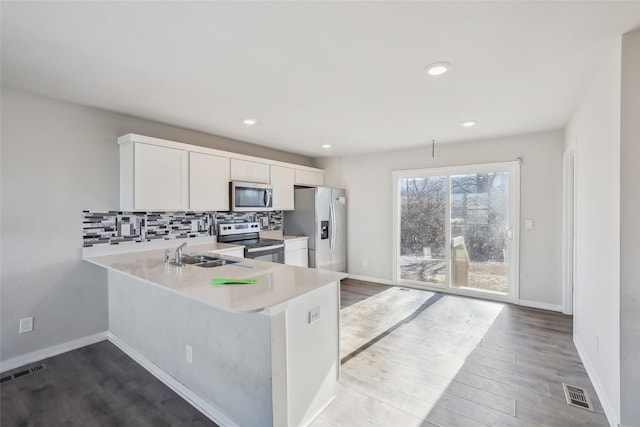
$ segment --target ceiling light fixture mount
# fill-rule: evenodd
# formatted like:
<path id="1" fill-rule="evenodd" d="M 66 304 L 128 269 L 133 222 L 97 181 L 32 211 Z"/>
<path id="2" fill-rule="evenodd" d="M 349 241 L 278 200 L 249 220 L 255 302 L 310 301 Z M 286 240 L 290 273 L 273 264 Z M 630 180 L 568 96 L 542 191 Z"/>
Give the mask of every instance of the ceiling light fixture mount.
<path id="1" fill-rule="evenodd" d="M 476 125 L 477 123 L 477 121 L 475 120 L 470 120 L 462 123 L 462 126 L 465 127 L 471 127 Z"/>
<path id="2" fill-rule="evenodd" d="M 322 147 L 323 149 L 327 149 L 331 148 L 331 144 L 325 144 L 327 143 L 323 144 L 322 143 Z"/>
<path id="3" fill-rule="evenodd" d="M 451 64 L 447 62 L 438 62 L 427 65 L 425 69 L 426 73 L 431 76 L 438 76 L 443 74 L 447 72 L 450 68 Z"/>
<path id="4" fill-rule="evenodd" d="M 247 126 L 252 126 L 256 124 L 257 124 L 257 120 L 249 118 L 245 119 L 244 118 L 243 123 Z"/>

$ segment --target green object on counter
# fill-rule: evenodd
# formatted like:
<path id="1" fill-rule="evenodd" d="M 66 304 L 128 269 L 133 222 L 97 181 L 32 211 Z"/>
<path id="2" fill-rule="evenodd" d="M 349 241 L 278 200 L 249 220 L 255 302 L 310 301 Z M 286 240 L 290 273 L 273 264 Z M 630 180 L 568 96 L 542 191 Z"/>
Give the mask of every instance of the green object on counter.
<path id="1" fill-rule="evenodd" d="M 219 278 L 213 278 L 211 282 L 212 285 L 219 285 L 242 284 L 254 284 L 258 283 L 258 279 L 241 279 Z"/>

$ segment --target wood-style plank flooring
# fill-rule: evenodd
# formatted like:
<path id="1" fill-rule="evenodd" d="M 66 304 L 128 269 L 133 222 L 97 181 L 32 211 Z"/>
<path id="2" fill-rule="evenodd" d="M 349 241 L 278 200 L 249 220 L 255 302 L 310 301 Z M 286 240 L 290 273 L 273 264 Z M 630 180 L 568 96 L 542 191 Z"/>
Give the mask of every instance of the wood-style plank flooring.
<path id="1" fill-rule="evenodd" d="M 55 427 L 62 426 L 85 427 L 159 427 L 168 426 L 215 427 L 215 424 L 107 340 L 41 361 L 47 367 L 41 371 L 1 384 L 0 423 L 1 427 Z M 4 376 L 21 370 L 17 369 L 3 374 Z"/>
<path id="2" fill-rule="evenodd" d="M 353 279 L 346 279 L 341 282 L 341 309 L 344 309 L 348 307 L 389 289 L 389 286 L 381 284 Z"/>
<path id="3" fill-rule="evenodd" d="M 342 311 L 341 356 L 342 360 L 342 376 L 335 399 L 312 425 L 316 427 L 333 426 L 577 426 L 608 426 L 606 418 L 572 341 L 572 318 L 558 313 L 493 302 L 398 287 L 386 287 L 380 293 L 380 285 L 372 284 L 373 296 L 361 298 L 368 283 L 346 279 L 342 283 L 341 297 L 348 300 L 360 297 L 360 301 L 346 306 Z M 597 411 L 592 412 L 566 405 L 562 387 L 562 382 L 586 388 Z"/>
<path id="4" fill-rule="evenodd" d="M 312 426 L 387 426 L 400 427 L 423 426 L 608 426 L 600 404 L 572 342 L 572 318 L 557 313 L 498 303 L 347 279 L 342 284 L 342 323 L 341 344 L 342 376 L 335 399 L 315 421 Z M 105 341 L 44 360 L 47 369 L 1 385 L 0 426 L 216 426 L 113 345 Z M 566 405 L 561 386 L 562 382 L 586 388 L 597 410 L 593 413 Z"/>

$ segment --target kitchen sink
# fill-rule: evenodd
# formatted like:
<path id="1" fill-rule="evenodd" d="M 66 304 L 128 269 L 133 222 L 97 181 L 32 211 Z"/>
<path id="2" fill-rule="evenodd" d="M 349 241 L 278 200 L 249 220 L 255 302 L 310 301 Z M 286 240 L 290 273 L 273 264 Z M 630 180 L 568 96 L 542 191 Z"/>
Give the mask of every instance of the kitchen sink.
<path id="1" fill-rule="evenodd" d="M 216 260 L 217 258 L 212 256 L 204 255 L 189 255 L 183 254 L 181 258 L 181 262 L 184 264 L 191 264 L 193 265 L 205 262 L 212 261 Z"/>
<path id="2" fill-rule="evenodd" d="M 215 259 L 217 260 L 213 260 L 199 264 L 195 264 L 196 266 L 208 268 L 221 266 L 226 265 L 234 264 L 238 262 L 238 261 L 227 260 L 223 259 Z"/>
<path id="3" fill-rule="evenodd" d="M 229 260 L 213 256 L 205 255 L 189 255 L 183 254 L 181 261 L 182 263 L 196 266 L 200 267 L 209 268 L 233 264 L 237 263 L 238 261 Z"/>

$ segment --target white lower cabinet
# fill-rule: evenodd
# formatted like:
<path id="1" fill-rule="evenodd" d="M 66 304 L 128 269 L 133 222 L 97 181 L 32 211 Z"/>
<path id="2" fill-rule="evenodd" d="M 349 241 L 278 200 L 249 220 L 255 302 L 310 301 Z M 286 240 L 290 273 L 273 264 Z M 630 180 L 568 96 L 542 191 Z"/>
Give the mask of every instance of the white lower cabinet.
<path id="1" fill-rule="evenodd" d="M 285 264 L 288 265 L 303 267 L 308 267 L 308 238 L 304 237 L 304 238 L 295 239 L 291 240 L 285 240 Z"/>

